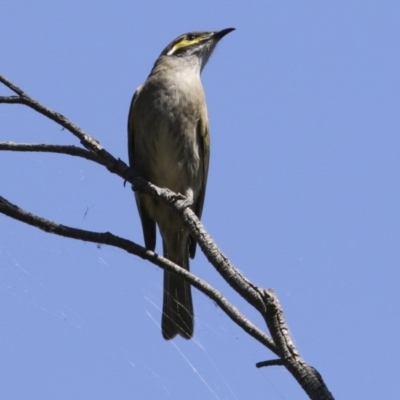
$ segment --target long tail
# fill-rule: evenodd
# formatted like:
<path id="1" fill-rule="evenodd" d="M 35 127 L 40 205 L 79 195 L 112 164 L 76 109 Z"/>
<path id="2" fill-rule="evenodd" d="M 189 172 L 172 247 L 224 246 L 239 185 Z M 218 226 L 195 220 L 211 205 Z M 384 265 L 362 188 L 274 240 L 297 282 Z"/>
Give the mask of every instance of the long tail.
<path id="1" fill-rule="evenodd" d="M 189 284 L 174 274 L 164 271 L 164 292 L 162 322 L 162 334 L 165 340 L 169 340 L 173 338 L 178 334 L 186 339 L 190 339 L 193 335 L 194 324 L 193 317 L 193 308 L 191 292 L 191 288 Z M 163 240 L 164 252 L 164 256 L 183 268 L 189 270 L 189 259 L 188 236 L 180 232 L 171 236 Z"/>

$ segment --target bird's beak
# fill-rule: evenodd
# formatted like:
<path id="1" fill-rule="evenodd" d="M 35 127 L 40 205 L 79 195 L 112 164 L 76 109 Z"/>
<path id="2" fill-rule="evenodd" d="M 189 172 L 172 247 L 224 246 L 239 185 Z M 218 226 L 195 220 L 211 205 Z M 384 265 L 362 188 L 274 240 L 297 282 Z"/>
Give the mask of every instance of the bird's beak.
<path id="1" fill-rule="evenodd" d="M 235 30 L 235 28 L 228 28 L 217 32 L 214 32 L 213 36 L 212 36 L 214 40 L 218 41 L 224 37 L 226 35 L 231 32 Z"/>

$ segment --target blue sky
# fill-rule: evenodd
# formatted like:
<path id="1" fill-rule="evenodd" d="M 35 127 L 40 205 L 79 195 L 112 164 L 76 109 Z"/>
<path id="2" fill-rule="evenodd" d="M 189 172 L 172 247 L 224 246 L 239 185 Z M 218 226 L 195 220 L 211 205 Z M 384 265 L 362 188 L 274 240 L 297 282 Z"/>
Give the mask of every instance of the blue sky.
<path id="1" fill-rule="evenodd" d="M 129 104 L 135 88 L 144 81 L 161 50 L 178 35 L 187 31 L 238 28 L 222 40 L 203 73 L 212 137 L 211 161 L 203 222 L 224 253 L 250 279 L 262 287 L 274 287 L 282 303 L 293 338 L 306 361 L 318 369 L 336 398 L 353 399 L 398 398 L 399 306 L 400 175 L 400 100 L 399 3 L 394 1 L 214 2 L 172 2 L 84 2 L 2 1 L 0 47 L 0 72 L 37 100 L 62 113 L 100 141 L 112 154 L 127 161 L 126 122 Z M 195 291 L 195 340 L 164 342 L 159 331 L 163 275 L 157 267 L 112 248 L 55 237 L 0 215 L 0 313 L 2 317 L 0 371 L 4 399 L 142 398 L 151 399 L 303 399 L 307 398 L 289 373 L 280 367 L 256 370 L 254 364 L 273 355 L 245 335 L 211 301 Z M 64 224 L 96 231 L 109 231 L 143 244 L 141 229 L 131 191 L 118 178 L 92 163 L 57 154 L 0 153 L 1 195 L 29 211 Z M 0 141 L 78 144 L 74 137 L 51 122 L 20 106 L 0 105 Z M 198 251 L 191 270 L 219 289 L 257 324 L 264 329 L 261 318 L 238 298 Z M 0 87 L 1 96 L 10 93 Z"/>

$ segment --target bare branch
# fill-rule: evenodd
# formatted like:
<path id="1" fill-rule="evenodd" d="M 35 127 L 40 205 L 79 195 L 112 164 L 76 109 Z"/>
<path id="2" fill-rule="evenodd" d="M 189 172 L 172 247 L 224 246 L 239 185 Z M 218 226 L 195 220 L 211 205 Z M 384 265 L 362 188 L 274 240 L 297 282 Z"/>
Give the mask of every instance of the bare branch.
<path id="1" fill-rule="evenodd" d="M 12 96 L 13 101 L 27 106 L 33 109 L 54 121 L 78 137 L 85 148 L 95 153 L 107 168 L 111 172 L 116 174 L 132 184 L 134 189 L 147 194 L 169 205 L 180 217 L 183 223 L 190 233 L 192 237 L 196 240 L 209 261 L 225 279 L 230 286 L 258 310 L 262 313 L 265 313 L 265 305 L 260 294 L 252 284 L 241 274 L 221 251 L 220 251 L 195 214 L 190 208 L 185 207 L 186 203 L 182 197 L 167 189 L 161 189 L 139 177 L 137 173 L 133 169 L 128 167 L 123 161 L 114 157 L 101 146 L 98 141 L 91 137 L 61 114 L 49 109 L 30 97 L 17 87 L 0 75 L 0 82 L 7 82 L 6 86 L 12 85 L 15 91 L 23 93 L 20 97 Z"/>
<path id="2" fill-rule="evenodd" d="M 272 359 L 274 360 L 269 360 L 261 362 L 256 363 L 256 367 L 259 368 L 271 366 L 284 366 L 284 363 L 282 359 Z"/>
<path id="3" fill-rule="evenodd" d="M 18 87 L 10 81 L 4 77 L 5 76 L 0 75 L 0 82 L 2 83 L 12 91 L 20 96 L 25 96 L 25 93 Z"/>
<path id="4" fill-rule="evenodd" d="M 79 147 L 71 145 L 64 145 L 42 144 L 26 143 L 4 142 L 0 142 L 0 150 L 26 152 L 43 152 L 52 153 L 63 154 L 80 157 L 88 160 L 96 162 L 104 166 L 104 163 L 95 154 L 88 151 Z"/>
<path id="5" fill-rule="evenodd" d="M 7 104 L 23 104 L 20 96 L 0 96 L 0 103 Z M 0 76 L 1 78 L 1 74 Z"/>
<path id="6" fill-rule="evenodd" d="M 178 275 L 189 282 L 195 287 L 210 297 L 237 323 L 247 332 L 279 356 L 283 365 L 289 370 L 311 399 L 326 400 L 334 399 L 319 374 L 313 367 L 307 365 L 300 356 L 290 337 L 281 306 L 273 291 L 261 289 L 254 285 L 241 274 L 218 248 L 197 217 L 191 209 L 187 207 L 187 199 L 167 189 L 162 189 L 141 178 L 133 169 L 128 167 L 123 161 L 114 157 L 102 147 L 100 143 L 70 121 L 64 116 L 44 106 L 27 95 L 22 90 L 0 75 L 0 80 L 19 96 L 0 97 L 0 103 L 9 104 L 23 104 L 52 120 L 66 129 L 79 139 L 81 143 L 89 152 L 94 154 L 94 161 L 101 163 L 111 172 L 131 183 L 134 190 L 145 193 L 171 207 L 180 218 L 191 236 L 196 240 L 209 261 L 217 270 L 232 288 L 257 309 L 262 315 L 271 333 L 273 341 L 266 335 L 243 317 L 236 308 L 230 305 L 222 295 L 206 283 L 168 260 L 125 239 L 117 237 L 109 233 L 97 233 L 70 228 L 27 213 L 0 197 L 0 212 L 49 232 L 64 236 L 98 243 L 102 243 L 122 248 Z M 278 361 L 271 361 L 265 363 L 274 363 L 278 366 Z"/>
<path id="7" fill-rule="evenodd" d="M 290 336 L 288 327 L 285 320 L 283 310 L 277 297 L 273 289 L 260 291 L 265 301 L 267 312 L 263 315 L 276 346 L 283 365 L 290 371 L 311 399 L 322 400 L 332 400 L 334 399 L 324 382 L 321 376 L 316 369 L 306 363 L 299 354 Z M 259 362 L 256 367 L 271 365 L 274 361 Z"/>
<path id="8" fill-rule="evenodd" d="M 275 346 L 271 338 L 249 321 L 237 308 L 230 304 L 222 294 L 207 283 L 201 279 L 167 259 L 129 240 L 116 236 L 109 232 L 102 233 L 89 231 L 70 227 L 56 223 L 28 212 L 22 209 L 0 196 L 0 212 L 10 217 L 38 228 L 46 232 L 66 237 L 95 243 L 108 245 L 122 249 L 129 253 L 137 256 L 149 261 L 163 269 L 180 276 L 187 281 L 193 286 L 216 302 L 229 317 L 249 334 L 272 351 L 276 353 Z"/>
<path id="9" fill-rule="evenodd" d="M 20 96 L 7 96 L 9 97 L 1 96 L 0 99 L 0 103 L 9 104 L 21 104 L 29 107 L 60 125 L 69 131 L 80 140 L 84 147 L 98 155 L 101 154 L 102 158 L 107 161 L 106 165 L 112 166 L 117 160 L 100 146 L 99 142 L 86 133 L 80 128 L 63 115 L 52 110 L 44 106 L 40 103 L 30 97 L 20 89 L 20 88 L 13 84 L 0 74 L 0 81 Z"/>
<path id="10" fill-rule="evenodd" d="M 285 320 L 283 310 L 273 289 L 261 290 L 266 307 L 267 312 L 264 315 L 268 327 L 271 333 L 271 335 L 277 347 L 279 354 L 284 360 L 295 357 L 300 357 L 295 346 L 291 339 L 288 327 Z"/>

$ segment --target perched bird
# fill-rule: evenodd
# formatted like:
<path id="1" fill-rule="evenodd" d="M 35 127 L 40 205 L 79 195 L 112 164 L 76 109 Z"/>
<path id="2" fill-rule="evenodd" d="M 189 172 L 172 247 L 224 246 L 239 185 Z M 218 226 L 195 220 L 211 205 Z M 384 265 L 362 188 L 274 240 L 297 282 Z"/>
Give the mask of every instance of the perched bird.
<path id="1" fill-rule="evenodd" d="M 200 218 L 202 213 L 205 195 L 209 163 L 210 147 L 209 127 L 205 97 L 200 75 L 217 43 L 235 28 L 230 28 L 215 32 L 194 32 L 181 35 L 173 41 L 162 51 L 145 83 L 136 90 L 131 103 L 128 120 L 128 147 L 130 164 L 141 176 L 159 187 L 164 187 L 187 197 L 193 211 Z M 194 259 L 196 244 L 182 225 L 179 219 L 169 207 L 154 200 L 146 194 L 135 193 L 136 201 L 141 220 L 146 248 L 154 252 L 156 241 L 156 223 L 162 236 L 164 256 L 184 269 L 189 270 L 189 256 Z M 178 334 L 187 339 L 192 337 L 194 328 L 191 289 L 189 284 L 175 275 L 165 271 L 162 323 L 162 335 L 166 340 L 174 338 Z"/>

